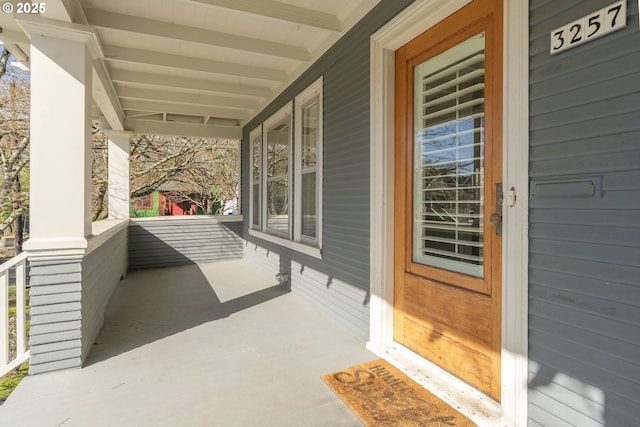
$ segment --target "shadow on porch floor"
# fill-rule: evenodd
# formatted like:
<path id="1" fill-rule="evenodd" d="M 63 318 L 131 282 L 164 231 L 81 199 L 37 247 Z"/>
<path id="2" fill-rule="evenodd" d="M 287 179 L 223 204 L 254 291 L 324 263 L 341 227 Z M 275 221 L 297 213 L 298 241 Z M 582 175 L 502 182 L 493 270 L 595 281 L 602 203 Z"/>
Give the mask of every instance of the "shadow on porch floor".
<path id="1" fill-rule="evenodd" d="M 126 279 L 120 283 L 108 307 L 104 326 L 84 368 L 27 377 L 0 409 L 0 425 L 25 426 L 355 426 L 362 425 L 319 378 L 323 374 L 375 358 L 359 339 L 298 297 L 275 285 L 275 281 L 243 260 L 130 272 Z"/>

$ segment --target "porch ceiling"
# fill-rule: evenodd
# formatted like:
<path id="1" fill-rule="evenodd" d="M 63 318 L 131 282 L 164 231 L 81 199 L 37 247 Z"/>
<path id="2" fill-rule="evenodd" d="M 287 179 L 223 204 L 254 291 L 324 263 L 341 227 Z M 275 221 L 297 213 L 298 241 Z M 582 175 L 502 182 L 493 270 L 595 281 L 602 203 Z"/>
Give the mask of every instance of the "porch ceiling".
<path id="1" fill-rule="evenodd" d="M 95 29 L 104 56 L 94 63 L 93 97 L 95 102 L 94 115 L 104 116 L 113 129 L 162 134 L 240 138 L 242 126 L 264 107 L 306 69 L 380 0 L 162 0 L 48 0 L 42 17 L 46 19 L 91 26 Z M 29 40 L 18 23 L 25 15 L 1 13 L 0 18 L 0 39 L 20 63 L 28 66 L 30 54 Z"/>

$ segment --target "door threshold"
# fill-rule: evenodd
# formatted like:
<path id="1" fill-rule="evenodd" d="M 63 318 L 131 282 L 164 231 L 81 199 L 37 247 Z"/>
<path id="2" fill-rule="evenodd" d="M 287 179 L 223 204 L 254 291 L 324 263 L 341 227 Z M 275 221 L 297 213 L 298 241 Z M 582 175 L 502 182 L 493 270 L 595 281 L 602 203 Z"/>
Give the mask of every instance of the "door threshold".
<path id="1" fill-rule="evenodd" d="M 385 348 L 376 348 L 367 342 L 367 348 L 399 369 L 430 392 L 460 412 L 481 427 L 492 427 L 499 426 L 501 421 L 501 407 L 499 402 L 452 375 L 433 363 L 398 343 L 394 342 Z"/>

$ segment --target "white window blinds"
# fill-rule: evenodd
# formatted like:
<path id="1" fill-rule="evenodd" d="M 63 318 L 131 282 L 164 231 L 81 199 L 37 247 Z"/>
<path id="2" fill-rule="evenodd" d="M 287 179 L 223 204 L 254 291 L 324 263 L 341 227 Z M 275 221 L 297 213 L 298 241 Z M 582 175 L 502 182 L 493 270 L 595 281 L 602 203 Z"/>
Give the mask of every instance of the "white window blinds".
<path id="1" fill-rule="evenodd" d="M 414 71 L 414 121 L 415 129 L 414 152 L 414 219 L 413 258 L 416 262 L 479 277 L 483 276 L 483 238 L 484 112 L 484 36 L 480 34 L 417 66 Z"/>

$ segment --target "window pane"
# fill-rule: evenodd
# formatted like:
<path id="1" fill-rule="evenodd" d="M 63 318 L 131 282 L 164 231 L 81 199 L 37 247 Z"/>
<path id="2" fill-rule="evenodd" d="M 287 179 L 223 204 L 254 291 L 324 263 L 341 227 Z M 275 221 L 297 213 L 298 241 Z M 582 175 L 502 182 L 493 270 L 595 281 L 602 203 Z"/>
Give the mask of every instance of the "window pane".
<path id="1" fill-rule="evenodd" d="M 260 209 L 261 177 L 261 165 L 262 143 L 261 138 L 256 138 L 253 142 L 252 177 L 252 224 L 255 226 L 259 226 L 261 213 Z"/>
<path id="2" fill-rule="evenodd" d="M 483 277 L 483 263 L 484 233 L 483 227 L 484 119 L 484 34 L 480 34 L 415 67 L 414 74 L 414 119 L 415 129 L 414 154 L 414 226 L 413 261 L 478 277 Z"/>
<path id="3" fill-rule="evenodd" d="M 316 153 L 318 130 L 318 101 L 317 98 L 303 108 L 302 125 L 302 168 L 315 167 L 316 165 Z"/>
<path id="4" fill-rule="evenodd" d="M 261 152 L 262 146 L 261 141 L 259 138 L 253 141 L 253 178 L 254 182 L 259 182 L 260 178 L 261 160 Z"/>
<path id="5" fill-rule="evenodd" d="M 286 176 L 288 172 L 289 146 L 289 134 L 290 130 L 288 122 L 286 123 L 281 123 L 268 130 L 267 141 L 267 177 L 273 177 Z"/>
<path id="6" fill-rule="evenodd" d="M 288 198 L 288 179 L 284 177 L 283 179 L 271 180 L 267 182 L 267 227 L 269 230 L 278 232 L 288 235 L 289 231 Z"/>
<path id="7" fill-rule="evenodd" d="M 252 197 L 253 195 L 252 206 L 252 221 L 253 225 L 258 226 L 260 225 L 260 183 L 253 183 L 253 192 Z"/>
<path id="8" fill-rule="evenodd" d="M 316 219 L 317 215 L 316 208 L 316 172 L 301 175 L 302 177 L 302 235 L 315 238 L 317 235 L 317 223 Z"/>

